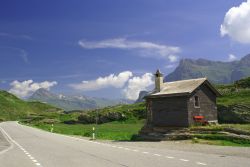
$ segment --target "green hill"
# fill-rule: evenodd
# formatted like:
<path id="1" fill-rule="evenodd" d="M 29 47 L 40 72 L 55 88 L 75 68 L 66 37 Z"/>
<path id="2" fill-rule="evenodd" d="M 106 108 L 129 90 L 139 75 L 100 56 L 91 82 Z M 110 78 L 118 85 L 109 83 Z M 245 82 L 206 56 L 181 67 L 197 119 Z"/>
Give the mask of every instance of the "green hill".
<path id="1" fill-rule="evenodd" d="M 37 102 L 27 102 L 20 99 L 15 96 L 14 95 L 2 90 L 0 90 L 0 121 L 13 120 L 17 120 L 21 119 L 26 118 L 31 115 L 37 115 L 48 112 L 56 112 L 62 110 L 60 109 L 43 103 Z"/>
<path id="2" fill-rule="evenodd" d="M 223 96 L 219 98 L 217 102 L 218 106 L 218 113 L 219 121 L 223 123 L 250 123 L 250 77 L 236 81 L 234 84 L 222 85 L 218 85 L 217 88 L 222 94 Z"/>

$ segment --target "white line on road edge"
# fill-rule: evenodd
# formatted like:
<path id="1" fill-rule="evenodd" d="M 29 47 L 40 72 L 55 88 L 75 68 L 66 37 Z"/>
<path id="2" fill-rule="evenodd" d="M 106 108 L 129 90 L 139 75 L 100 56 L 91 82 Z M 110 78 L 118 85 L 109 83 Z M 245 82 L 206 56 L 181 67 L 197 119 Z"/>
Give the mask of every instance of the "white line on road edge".
<path id="1" fill-rule="evenodd" d="M 11 143 L 13 143 L 18 146 L 18 148 L 24 152 L 24 154 L 25 154 L 34 162 L 35 162 L 36 167 L 37 166 L 41 166 L 41 164 L 37 162 L 39 161 L 35 160 L 35 158 L 30 155 L 22 146 L 9 136 L 5 130 L 0 127 L 0 130 L 7 136 L 9 141 L 12 141 L 10 142 L 12 145 L 13 148 L 13 144 Z M 8 148 L 7 152 L 9 150 Z M 3 151 L 6 152 L 6 150 Z M 0 153 L 2 153 L 1 151 Z"/>
<path id="2" fill-rule="evenodd" d="M 169 159 L 174 159 L 174 157 L 168 156 L 164 156 Z"/>
<path id="3" fill-rule="evenodd" d="M 2 154 L 12 149 L 13 148 L 13 144 L 12 143 L 8 137 L 8 133 L 7 135 L 1 127 L 0 126 L 0 131 L 6 135 L 3 135 L 6 140 L 10 143 L 10 146 L 7 148 L 1 151 L 0 150 L 0 154 Z"/>
<path id="4" fill-rule="evenodd" d="M 97 144 L 105 146 L 109 146 L 113 148 L 116 148 L 128 150 L 135 152 L 139 152 L 139 150 L 133 149 L 128 148 L 117 145 L 119 146 L 116 146 L 111 144 L 105 143 L 106 144 L 95 141 L 93 141 L 89 140 L 76 137 L 72 136 L 65 135 L 63 134 L 57 134 L 59 133 L 55 134 L 58 135 L 73 139 L 79 141 L 89 142 L 90 143 Z M 198 162 L 196 162 L 196 164 L 201 165 L 207 165 L 206 163 Z M 173 159 L 176 157 L 168 156 L 164 156 L 169 159 Z M 190 160 L 184 159 L 178 159 L 181 161 L 187 162 Z M 148 152 L 142 152 L 140 153 L 147 154 L 151 154 Z M 163 156 L 159 154 L 154 154 L 152 155 L 159 156 Z"/>
<path id="5" fill-rule="evenodd" d="M 152 154 L 156 156 L 162 156 L 159 154 Z"/>
<path id="6" fill-rule="evenodd" d="M 149 154 L 149 152 L 143 152 L 141 153 L 148 154 Z"/>
<path id="7" fill-rule="evenodd" d="M 94 141 L 90 141 L 85 139 L 77 138 L 78 137 L 69 136 L 61 134 L 57 134 L 59 135 L 70 138 L 72 138 L 72 139 L 80 141 L 80 140 L 86 142 L 88 142 L 96 144 L 102 144 L 104 146 L 109 146 L 113 148 L 117 148 L 121 149 L 128 150 L 135 152 L 139 152 L 139 150 L 133 149 L 128 148 L 120 146 L 117 146 L 110 144 L 105 143 L 105 144 Z M 183 159 L 178 159 L 181 161 L 185 162 L 189 162 L 191 160 Z M 200 162 L 196 162 L 196 164 L 201 165 L 207 165 L 207 164 Z M 173 159 L 176 157 L 168 156 L 164 156 L 169 159 Z M 159 156 L 159 157 L 163 155 L 157 154 L 152 154 L 155 156 Z M 144 154 L 151 154 L 148 152 L 141 152 Z"/>
<path id="8" fill-rule="evenodd" d="M 188 162 L 190 160 L 184 159 L 178 159 L 181 161 Z"/>
<path id="9" fill-rule="evenodd" d="M 200 162 L 196 162 L 196 164 L 201 165 L 207 165 L 207 164 Z"/>

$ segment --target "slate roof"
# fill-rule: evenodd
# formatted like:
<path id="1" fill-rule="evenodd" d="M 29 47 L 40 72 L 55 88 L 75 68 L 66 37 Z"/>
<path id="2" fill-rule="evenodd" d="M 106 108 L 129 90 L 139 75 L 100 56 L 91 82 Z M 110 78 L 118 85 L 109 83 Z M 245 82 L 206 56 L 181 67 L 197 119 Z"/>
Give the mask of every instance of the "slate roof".
<path id="1" fill-rule="evenodd" d="M 211 85 L 207 79 L 208 78 L 198 78 L 198 79 L 180 80 L 181 81 L 167 82 L 163 83 L 163 87 L 160 92 L 153 92 L 146 97 L 152 97 L 157 96 L 155 97 L 162 96 L 176 96 L 190 94 L 201 85 L 204 83 L 207 84 L 210 89 L 218 96 L 220 96 L 220 93 Z"/>

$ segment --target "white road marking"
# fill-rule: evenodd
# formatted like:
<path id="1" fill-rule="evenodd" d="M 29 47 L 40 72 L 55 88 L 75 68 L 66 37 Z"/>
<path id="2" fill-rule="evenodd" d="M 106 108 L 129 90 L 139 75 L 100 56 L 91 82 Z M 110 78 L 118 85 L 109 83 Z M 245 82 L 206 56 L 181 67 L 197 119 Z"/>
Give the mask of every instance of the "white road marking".
<path id="1" fill-rule="evenodd" d="M 33 159 L 35 158 L 31 156 L 22 146 L 9 136 L 5 130 L 0 127 L 0 130 L 8 137 L 8 141 L 12 141 L 10 142 L 11 144 L 14 143 L 17 147 L 18 145 L 18 148 L 24 152 L 34 163 L 35 161 L 35 165 L 40 166 L 42 165 L 36 161 L 38 160 Z M 2 153 L 1 151 L 0 153 Z"/>
<path id="2" fill-rule="evenodd" d="M 168 156 L 164 156 L 169 159 L 174 159 L 174 157 Z"/>
<path id="3" fill-rule="evenodd" d="M 196 164 L 201 165 L 205 165 L 203 166 L 207 165 L 207 164 L 200 162 L 196 162 Z"/>
<path id="4" fill-rule="evenodd" d="M 101 143 L 94 141 L 83 139 L 71 136 L 69 136 L 61 134 L 56 134 L 59 135 L 70 138 L 80 141 L 88 142 L 91 143 L 100 144 L 104 146 L 109 146 L 114 148 L 118 148 L 132 151 L 137 152 L 139 152 L 139 150 L 133 149 L 125 148 L 121 146 L 116 146 L 111 144 L 107 144 Z M 198 162 L 196 162 L 196 164 L 201 165 L 207 165 L 206 163 Z M 168 156 L 164 156 L 169 159 L 173 159 L 176 157 Z M 187 162 L 190 160 L 184 159 L 178 159 L 181 161 Z M 20 147 L 20 149 L 23 147 L 21 146 L 17 143 L 14 141 L 16 145 Z M 159 154 L 154 154 L 152 155 L 159 156 L 163 156 Z M 149 154 L 149 152 L 145 152 L 147 151 L 141 153 L 145 154 Z M 40 163 L 34 163 L 38 166 L 40 166 Z M 37 162 L 37 160 L 33 159 L 32 160 L 33 162 Z M 7 134 L 6 135 L 7 137 Z"/>
<path id="5" fill-rule="evenodd" d="M 184 159 L 178 159 L 185 162 L 188 162 L 190 160 Z"/>
<path id="6" fill-rule="evenodd" d="M 159 154 L 152 154 L 156 156 L 162 156 Z"/>
<path id="7" fill-rule="evenodd" d="M 0 131 L 1 131 L 6 135 L 3 135 L 6 140 L 10 143 L 10 147 L 8 147 L 8 148 L 1 151 L 0 150 L 0 154 L 2 154 L 12 149 L 13 148 L 13 144 L 10 139 L 8 134 L 0 127 Z"/>

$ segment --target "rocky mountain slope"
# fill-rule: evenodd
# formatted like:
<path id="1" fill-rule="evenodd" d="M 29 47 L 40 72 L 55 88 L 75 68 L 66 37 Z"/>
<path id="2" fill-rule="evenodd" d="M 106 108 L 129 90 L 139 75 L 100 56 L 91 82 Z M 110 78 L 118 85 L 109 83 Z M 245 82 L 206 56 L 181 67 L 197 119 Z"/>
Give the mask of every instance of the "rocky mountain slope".
<path id="1" fill-rule="evenodd" d="M 68 96 L 60 94 L 56 94 L 52 93 L 45 89 L 39 89 L 28 99 L 31 101 L 38 101 L 50 104 L 63 109 L 67 111 L 73 110 L 77 110 L 92 109 L 115 105 L 120 104 L 127 104 L 132 102 L 128 101 L 122 99 L 114 100 L 102 98 L 95 98 L 84 96 Z"/>
<path id="2" fill-rule="evenodd" d="M 239 61 L 227 62 L 214 61 L 203 59 L 199 59 L 195 60 L 191 59 L 185 59 L 181 60 L 178 67 L 171 73 L 164 78 L 164 81 L 173 81 L 186 79 L 190 79 L 202 77 L 207 77 L 211 82 L 216 83 L 232 83 L 237 80 L 250 76 L 250 54 L 248 54 L 240 60 Z"/>

